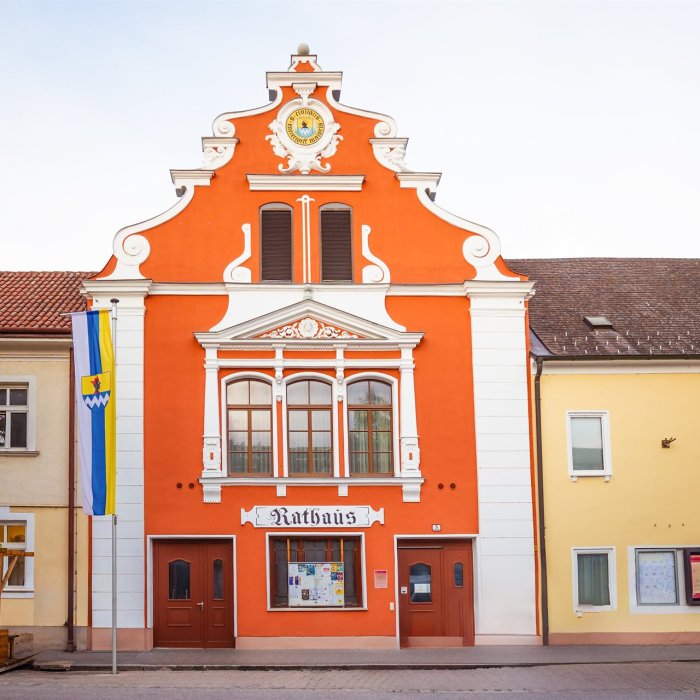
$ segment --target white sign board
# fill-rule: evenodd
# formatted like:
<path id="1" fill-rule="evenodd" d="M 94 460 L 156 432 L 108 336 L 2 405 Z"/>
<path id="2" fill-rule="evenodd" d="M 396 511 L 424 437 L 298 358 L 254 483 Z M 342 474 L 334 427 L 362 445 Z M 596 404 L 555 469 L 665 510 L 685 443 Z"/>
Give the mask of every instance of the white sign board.
<path id="1" fill-rule="evenodd" d="M 312 528 L 338 528 L 371 527 L 373 523 L 378 522 L 384 525 L 384 509 L 374 510 L 369 506 L 255 506 L 249 511 L 241 510 L 241 524 L 251 523 L 254 527 L 269 528 L 303 527 Z"/>
<path id="2" fill-rule="evenodd" d="M 288 598 L 290 607 L 315 607 L 344 606 L 344 564 L 340 562 L 322 562 L 310 563 L 288 563 Z"/>

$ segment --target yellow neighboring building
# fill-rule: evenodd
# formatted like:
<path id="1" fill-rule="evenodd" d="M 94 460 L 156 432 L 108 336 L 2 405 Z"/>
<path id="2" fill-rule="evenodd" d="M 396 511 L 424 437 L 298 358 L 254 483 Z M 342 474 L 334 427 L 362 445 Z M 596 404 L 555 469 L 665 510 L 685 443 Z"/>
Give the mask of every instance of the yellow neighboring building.
<path id="1" fill-rule="evenodd" d="M 533 368 L 533 416 L 540 494 L 540 555 L 547 571 L 540 571 L 542 588 L 541 609 L 545 644 L 663 644 L 700 643 L 700 276 L 700 260 L 620 259 L 510 260 L 511 267 L 536 281 L 536 293 L 529 306 Z"/>
<path id="2" fill-rule="evenodd" d="M 0 546 L 36 552 L 33 558 L 20 559 L 9 579 L 0 601 L 0 628 L 9 628 L 11 633 L 33 633 L 35 650 L 85 648 L 87 621 L 88 546 L 87 519 L 79 508 L 80 501 L 71 502 L 70 492 L 75 493 L 75 469 L 71 469 L 70 402 L 71 350 L 70 319 L 58 314 L 85 308 L 79 290 L 86 273 L 66 272 L 0 272 Z M 3 560 L 3 575 L 7 570 L 8 560 Z"/>

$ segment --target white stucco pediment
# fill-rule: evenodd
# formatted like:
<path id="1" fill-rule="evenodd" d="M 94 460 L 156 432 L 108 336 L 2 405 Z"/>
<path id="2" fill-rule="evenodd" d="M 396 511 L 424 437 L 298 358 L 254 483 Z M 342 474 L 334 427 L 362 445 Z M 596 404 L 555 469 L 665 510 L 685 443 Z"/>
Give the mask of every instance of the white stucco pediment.
<path id="1" fill-rule="evenodd" d="M 399 330 L 392 321 L 392 326 L 384 325 L 312 299 L 303 299 L 293 304 L 246 320 L 231 326 L 194 334 L 201 344 L 220 346 L 245 342 L 264 344 L 282 342 L 335 341 L 355 343 L 374 342 L 394 344 L 402 343 L 415 344 L 420 341 L 422 334 L 406 332 L 403 328 Z"/>

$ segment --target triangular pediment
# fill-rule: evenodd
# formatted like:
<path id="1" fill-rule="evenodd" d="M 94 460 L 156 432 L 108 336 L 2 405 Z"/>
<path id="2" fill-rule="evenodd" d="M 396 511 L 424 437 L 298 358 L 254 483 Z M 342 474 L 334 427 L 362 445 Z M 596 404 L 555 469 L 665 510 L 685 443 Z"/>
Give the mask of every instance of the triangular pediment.
<path id="1" fill-rule="evenodd" d="M 311 300 L 304 300 L 292 305 L 230 327 L 213 332 L 195 334 L 200 342 L 217 342 L 221 343 L 241 341 L 336 341 L 383 341 L 388 342 L 419 341 L 421 334 L 407 333 L 363 319 L 336 308 Z"/>
<path id="2" fill-rule="evenodd" d="M 366 336 L 339 326 L 326 322 L 312 316 L 306 315 L 296 320 L 258 334 L 256 338 L 283 339 L 366 339 Z"/>

